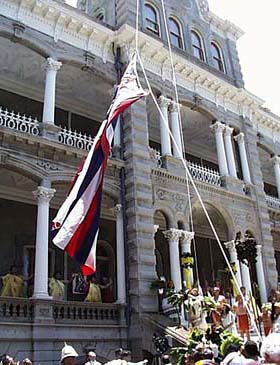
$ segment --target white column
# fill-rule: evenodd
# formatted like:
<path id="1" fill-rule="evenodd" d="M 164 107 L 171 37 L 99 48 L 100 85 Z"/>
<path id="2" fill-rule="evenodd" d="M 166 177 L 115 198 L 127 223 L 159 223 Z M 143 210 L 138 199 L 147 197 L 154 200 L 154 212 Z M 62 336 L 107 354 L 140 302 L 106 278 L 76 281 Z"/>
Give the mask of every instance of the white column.
<path id="1" fill-rule="evenodd" d="M 265 279 L 263 264 L 262 257 L 262 253 L 261 251 L 262 247 L 261 245 L 257 245 L 256 247 L 257 251 L 257 259 L 256 268 L 258 283 L 260 294 L 262 304 L 267 302 L 267 293 Z"/>
<path id="2" fill-rule="evenodd" d="M 223 135 L 224 130 L 226 126 L 222 123 L 217 121 L 217 122 L 210 127 L 215 133 L 216 142 L 217 154 L 218 159 L 219 169 L 221 176 L 228 176 L 228 169 L 226 157 L 224 142 Z"/>
<path id="3" fill-rule="evenodd" d="M 233 128 L 226 126 L 225 129 L 224 134 L 225 148 L 227 160 L 228 165 L 229 175 L 235 178 L 237 178 L 236 166 L 233 149 L 232 142 L 232 136 Z"/>
<path id="4" fill-rule="evenodd" d="M 238 260 L 237 253 L 234 240 L 231 241 L 223 243 L 228 250 L 230 255 L 230 259 L 231 263 L 234 263 L 236 270 L 235 276 L 238 283 L 239 289 L 241 285 L 242 286 L 241 274 L 240 269 L 240 265 Z"/>
<path id="5" fill-rule="evenodd" d="M 119 204 L 115 206 L 115 215 L 117 219 L 116 224 L 116 237 L 117 259 L 117 302 L 122 304 L 126 303 L 126 288 L 125 265 L 125 258 L 124 241 L 123 218 L 122 206 Z"/>
<path id="6" fill-rule="evenodd" d="M 182 289 L 181 274 L 180 258 L 179 247 L 179 239 L 181 235 L 181 231 L 177 229 L 171 228 L 171 229 L 167 231 L 163 231 L 164 237 L 168 239 L 169 246 L 170 264 L 171 276 L 171 280 L 173 281 L 175 288 L 176 292 Z"/>
<path id="7" fill-rule="evenodd" d="M 247 289 L 246 290 L 247 295 L 250 291 L 252 294 L 252 290 L 250 274 L 248 266 L 241 262 L 240 263 L 241 273 L 242 278 L 242 282 L 243 286 Z"/>
<path id="8" fill-rule="evenodd" d="M 62 64 L 61 62 L 56 61 L 49 57 L 46 61 L 46 69 L 45 92 L 44 97 L 43 118 L 43 122 L 46 123 L 54 124 L 55 102 L 56 77 L 57 72 L 60 68 Z"/>
<path id="9" fill-rule="evenodd" d="M 238 143 L 241 161 L 242 170 L 244 181 L 251 184 L 251 178 L 250 173 L 247 156 L 246 150 L 245 146 L 244 133 L 239 133 L 238 135 L 233 138 L 238 142 Z"/>
<path id="10" fill-rule="evenodd" d="M 280 198 L 280 157 L 278 156 L 274 156 L 272 159 L 274 167 L 274 170 L 276 182 L 278 195 L 278 198 Z"/>
<path id="11" fill-rule="evenodd" d="M 183 156 L 183 150 L 182 146 L 181 133 L 179 115 L 179 111 L 177 103 L 173 102 L 171 102 L 170 115 L 170 126 L 172 134 L 176 142 L 177 146 L 176 148 L 174 141 L 172 140 L 173 151 L 174 157 L 180 158 L 180 160 Z"/>
<path id="12" fill-rule="evenodd" d="M 33 298 L 50 299 L 48 292 L 48 263 L 49 229 L 49 203 L 55 193 L 55 189 L 52 189 L 41 186 L 39 186 L 36 191 L 33 192 L 33 194 L 36 198 L 38 203 L 37 216 L 36 243 L 35 262 L 35 266 L 34 289 Z"/>
<path id="13" fill-rule="evenodd" d="M 182 231 L 181 240 L 180 239 L 181 247 L 181 254 L 187 253 L 191 254 L 191 243 L 194 237 L 194 232 L 184 231 Z M 191 283 L 193 286 L 193 270 L 191 267 Z M 184 281 L 186 281 L 186 277 L 184 277 Z M 184 269 L 183 272 L 185 273 Z"/>
<path id="14" fill-rule="evenodd" d="M 167 127 L 168 123 L 168 107 L 170 103 L 170 99 L 167 98 L 163 96 L 159 96 L 159 104 L 163 117 L 164 115 L 164 120 L 160 114 L 160 126 L 161 146 L 161 152 L 162 156 L 169 155 L 171 155 L 171 146 L 169 132 Z"/>

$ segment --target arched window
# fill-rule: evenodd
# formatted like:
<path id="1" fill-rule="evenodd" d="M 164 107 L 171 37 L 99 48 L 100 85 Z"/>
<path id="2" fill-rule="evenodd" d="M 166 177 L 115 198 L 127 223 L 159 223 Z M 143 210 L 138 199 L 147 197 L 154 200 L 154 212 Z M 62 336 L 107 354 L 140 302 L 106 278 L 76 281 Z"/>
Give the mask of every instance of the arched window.
<path id="1" fill-rule="evenodd" d="M 199 59 L 203 61 L 205 61 L 204 51 L 203 48 L 202 41 L 200 36 L 197 32 L 193 31 L 191 31 L 191 36 L 193 52 L 194 56 Z"/>
<path id="2" fill-rule="evenodd" d="M 181 30 L 180 26 L 176 20 L 172 18 L 169 18 L 169 22 L 170 40 L 171 44 L 175 46 L 176 47 L 183 49 L 183 43 L 182 39 Z"/>
<path id="3" fill-rule="evenodd" d="M 214 66 L 217 69 L 222 72 L 225 72 L 225 69 L 223 60 L 222 53 L 220 49 L 216 43 L 212 42 L 211 43 L 211 49 Z"/>
<path id="4" fill-rule="evenodd" d="M 156 11 L 153 6 L 152 6 L 149 4 L 145 4 L 145 13 L 146 29 L 152 32 L 158 36 L 160 35 L 159 28 L 158 20 L 158 16 Z"/>

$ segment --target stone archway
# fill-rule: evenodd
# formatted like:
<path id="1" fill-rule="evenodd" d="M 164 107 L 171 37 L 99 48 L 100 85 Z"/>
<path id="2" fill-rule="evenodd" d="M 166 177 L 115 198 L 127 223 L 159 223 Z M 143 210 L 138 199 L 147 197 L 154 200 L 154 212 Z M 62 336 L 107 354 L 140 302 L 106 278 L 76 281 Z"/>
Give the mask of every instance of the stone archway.
<path id="1" fill-rule="evenodd" d="M 169 226 L 167 217 L 161 210 L 157 210 L 154 215 L 154 224 L 157 230 L 155 234 L 155 246 L 156 266 L 156 270 L 158 278 L 163 277 L 167 280 L 170 280 L 170 269 L 169 254 L 169 250 L 168 243 L 163 234 L 163 232 L 167 230 Z"/>
<path id="2" fill-rule="evenodd" d="M 218 279 L 222 282 L 224 287 L 229 285 L 229 279 L 226 267 L 226 263 L 224 257 L 204 212 L 200 206 L 196 205 L 193 208 L 193 218 L 195 237 L 193 251 L 197 263 L 198 273 L 195 272 L 196 281 L 199 277 L 200 285 L 205 288 L 209 285 L 213 285 Z M 206 203 L 206 208 L 219 237 L 221 242 L 226 242 L 229 238 L 229 228 L 225 218 L 217 208 L 210 204 Z"/>

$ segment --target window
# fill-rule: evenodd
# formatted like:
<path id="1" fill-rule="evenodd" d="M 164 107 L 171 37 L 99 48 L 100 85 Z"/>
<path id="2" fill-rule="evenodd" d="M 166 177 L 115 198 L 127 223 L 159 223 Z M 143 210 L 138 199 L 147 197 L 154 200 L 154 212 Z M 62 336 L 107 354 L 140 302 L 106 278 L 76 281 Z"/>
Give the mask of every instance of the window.
<path id="1" fill-rule="evenodd" d="M 150 5 L 149 4 L 145 4 L 145 15 L 146 25 L 146 29 L 152 32 L 158 36 L 160 35 L 159 29 L 158 18 L 156 10 Z"/>
<path id="2" fill-rule="evenodd" d="M 205 58 L 202 43 L 201 37 L 199 36 L 197 32 L 193 31 L 192 30 L 191 35 L 192 44 L 193 52 L 194 56 L 199 59 L 203 61 L 205 61 Z"/>
<path id="3" fill-rule="evenodd" d="M 178 48 L 184 49 L 183 48 L 183 43 L 181 34 L 181 30 L 180 26 L 177 21 L 172 18 L 169 18 L 169 22 L 170 40 L 171 44 Z"/>
<path id="4" fill-rule="evenodd" d="M 222 72 L 225 72 L 225 68 L 224 65 L 221 51 L 219 47 L 213 42 L 211 42 L 211 48 L 212 56 L 215 68 Z"/>

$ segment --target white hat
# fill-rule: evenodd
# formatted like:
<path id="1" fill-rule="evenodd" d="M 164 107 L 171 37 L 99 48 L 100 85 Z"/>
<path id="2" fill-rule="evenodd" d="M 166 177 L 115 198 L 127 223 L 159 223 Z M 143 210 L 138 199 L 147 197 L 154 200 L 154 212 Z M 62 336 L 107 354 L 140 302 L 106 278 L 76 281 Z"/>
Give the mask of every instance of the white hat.
<path id="1" fill-rule="evenodd" d="M 62 348 L 61 353 L 61 358 L 60 362 L 62 363 L 65 358 L 70 357 L 77 357 L 78 355 L 78 354 L 72 346 L 68 345 L 65 342 L 65 346 Z"/>

